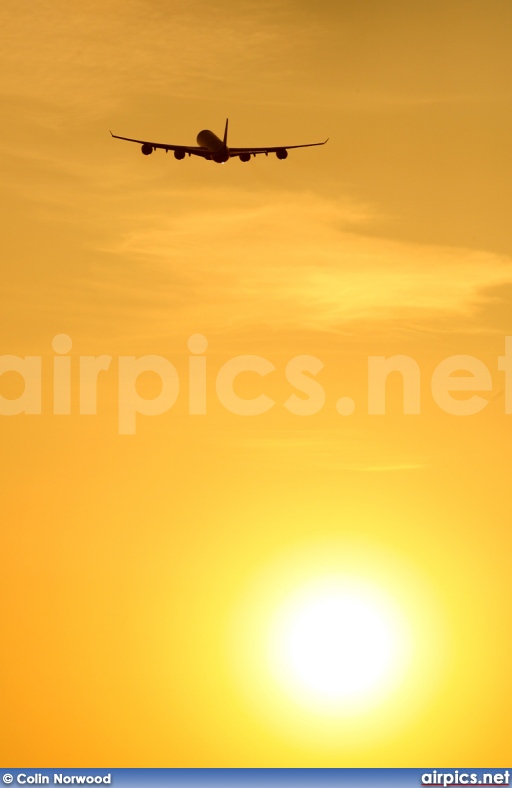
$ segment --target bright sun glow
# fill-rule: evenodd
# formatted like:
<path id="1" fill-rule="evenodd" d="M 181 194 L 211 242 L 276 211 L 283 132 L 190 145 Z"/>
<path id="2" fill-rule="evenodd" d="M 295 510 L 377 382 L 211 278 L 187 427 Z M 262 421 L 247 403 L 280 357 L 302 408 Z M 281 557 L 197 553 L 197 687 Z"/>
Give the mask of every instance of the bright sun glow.
<path id="1" fill-rule="evenodd" d="M 360 704 L 379 695 L 384 687 L 395 681 L 404 657 L 404 636 L 396 611 L 375 591 L 354 584 L 332 581 L 306 588 L 291 597 L 281 608 L 273 622 L 271 640 L 271 660 L 279 678 L 294 695 L 298 694 L 306 701 L 324 705 L 349 705 Z"/>
<path id="2" fill-rule="evenodd" d="M 450 637 L 439 601 L 418 571 L 389 551 L 374 548 L 366 541 L 333 539 L 290 548 L 262 565 L 247 584 L 245 593 L 241 595 L 230 623 L 231 655 L 229 670 L 249 705 L 264 722 L 265 728 L 278 731 L 283 740 L 295 741 L 322 751 L 341 742 L 346 751 L 362 752 L 370 740 L 393 739 L 399 730 L 405 730 L 438 687 L 445 668 Z"/>

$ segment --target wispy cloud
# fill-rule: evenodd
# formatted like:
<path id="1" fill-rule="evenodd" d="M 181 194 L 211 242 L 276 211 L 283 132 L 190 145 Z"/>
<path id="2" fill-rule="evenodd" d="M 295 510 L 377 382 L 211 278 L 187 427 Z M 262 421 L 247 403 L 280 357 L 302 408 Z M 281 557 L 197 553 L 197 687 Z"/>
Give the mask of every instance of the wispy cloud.
<path id="1" fill-rule="evenodd" d="M 161 276 L 183 277 L 183 307 L 202 316 L 200 321 L 218 329 L 222 324 L 255 325 L 270 321 L 274 326 L 331 329 L 353 320 L 391 320 L 413 318 L 419 323 L 444 316 L 469 316 L 474 309 L 474 300 L 481 289 L 500 285 L 512 276 L 511 260 L 505 256 L 451 247 L 427 246 L 364 236 L 375 217 L 368 208 L 331 201 L 311 193 L 235 194 L 214 190 L 209 193 L 202 189 L 200 194 L 186 193 L 178 216 L 152 214 L 139 217 L 138 228 L 127 230 L 107 247 L 113 257 L 140 261 L 141 271 L 157 270 Z"/>
<path id="2" fill-rule="evenodd" d="M 262 80 L 269 79 L 269 67 L 282 56 L 286 42 L 281 40 L 272 16 L 264 17 L 264 5 L 242 2 L 226 7 L 197 0 L 184 4 L 147 3 L 142 0 L 109 0 L 99 3 L 94 0 L 72 7 L 61 0 L 50 2 L 39 1 L 25 7 L 8 0 L 0 11 L 3 39 L 0 90 L 4 95 L 23 96 L 73 107 L 90 116 L 122 104 L 128 95 L 164 94 L 168 96 L 184 95 L 189 98 L 195 94 L 205 96 L 218 84 L 229 93 L 231 83 L 240 85 L 240 77 L 248 66 L 266 62 Z"/>
<path id="3" fill-rule="evenodd" d="M 302 430 L 301 432 L 268 430 L 267 434 L 256 437 L 252 436 L 243 440 L 244 445 L 255 453 L 256 457 L 265 456 L 267 460 L 279 466 L 285 460 L 288 465 L 298 464 L 324 470 L 328 472 L 345 471 L 360 473 L 391 473 L 424 470 L 431 466 L 432 462 L 423 456 L 411 456 L 407 449 L 400 453 L 390 454 L 388 448 L 375 442 L 369 447 L 367 443 L 362 444 L 359 436 L 346 430 L 323 430 L 318 428 L 310 431 Z"/>

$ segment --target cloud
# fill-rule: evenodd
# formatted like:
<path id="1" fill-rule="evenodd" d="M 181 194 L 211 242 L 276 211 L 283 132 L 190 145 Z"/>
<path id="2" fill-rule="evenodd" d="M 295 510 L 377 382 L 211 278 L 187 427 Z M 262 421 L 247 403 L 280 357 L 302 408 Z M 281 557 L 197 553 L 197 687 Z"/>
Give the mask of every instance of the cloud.
<path id="1" fill-rule="evenodd" d="M 370 446 L 365 442 L 362 446 L 359 433 L 348 432 L 346 427 L 342 430 L 322 430 L 317 427 L 314 431 L 271 430 L 257 437 L 241 438 L 245 446 L 258 457 L 265 456 L 267 460 L 279 466 L 286 462 L 287 467 L 296 463 L 302 467 L 306 465 L 328 471 L 346 471 L 360 473 L 400 472 L 404 471 L 423 470 L 431 467 L 432 463 L 424 457 L 411 456 L 405 448 L 401 454 L 390 455 L 387 446 L 378 444 L 375 440 Z"/>
<path id="2" fill-rule="evenodd" d="M 181 308 L 215 331 L 223 327 L 268 324 L 274 327 L 330 330 L 355 321 L 391 321 L 412 319 L 418 323 L 472 316 L 475 300 L 482 289 L 502 286 L 512 275 L 509 257 L 461 248 L 422 245 L 365 236 L 375 217 L 368 208 L 325 198 L 308 192 L 263 194 L 203 189 L 183 193 L 178 214 L 148 214 L 139 216 L 135 229 L 126 229 L 103 250 L 122 260 L 139 260 L 142 281 L 145 271 L 157 271 L 162 279 L 169 278 L 169 289 L 176 297 L 175 280 L 179 276 Z M 169 195 L 169 203 L 178 204 L 175 196 Z"/>
<path id="3" fill-rule="evenodd" d="M 264 6 L 243 2 L 229 5 L 229 14 L 224 4 L 216 6 L 199 0 L 172 6 L 135 0 L 97 2 L 92 0 L 78 6 L 71 6 L 61 0 L 50 2 L 38 1 L 25 8 L 11 1 L 2 5 L 0 20 L 3 32 L 1 92 L 5 95 L 22 96 L 77 108 L 89 116 L 104 112 L 122 104 L 128 95 L 164 94 L 168 96 L 206 96 L 216 85 L 229 92 L 231 84 L 238 83 L 246 68 L 260 62 L 271 68 L 275 58 L 282 58 L 287 44 L 281 39 L 270 17 L 263 22 Z M 268 73 L 261 80 L 270 79 Z"/>
<path id="4" fill-rule="evenodd" d="M 222 0 L 214 4 L 201 0 L 175 4 L 143 0 L 91 0 L 72 6 L 62 0 L 37 0 L 29 6 L 6 0 L 0 10 L 3 44 L 1 53 L 0 94 L 35 101 L 41 107 L 45 102 L 61 115 L 62 126 L 74 112 L 81 120 L 120 112 L 136 97 L 141 110 L 149 98 L 215 101 L 302 105 L 306 107 L 386 111 L 392 107 L 451 101 L 471 101 L 473 82 L 460 78 L 448 89 L 446 68 L 431 69 L 431 36 L 423 25 L 414 27 L 414 13 L 409 21 L 420 40 L 415 44 L 429 55 L 421 64 L 410 40 L 411 30 L 404 36 L 394 24 L 383 28 L 375 13 L 366 15 L 354 26 L 352 7 L 345 5 L 339 18 L 336 8 L 315 9 L 285 0 L 277 3 L 240 0 L 235 4 Z M 462 52 L 473 59 L 474 48 L 467 43 Z M 405 68 L 412 57 L 417 68 Z M 416 69 L 421 68 L 422 79 L 418 79 Z M 454 46 L 461 36 L 454 37 Z"/>

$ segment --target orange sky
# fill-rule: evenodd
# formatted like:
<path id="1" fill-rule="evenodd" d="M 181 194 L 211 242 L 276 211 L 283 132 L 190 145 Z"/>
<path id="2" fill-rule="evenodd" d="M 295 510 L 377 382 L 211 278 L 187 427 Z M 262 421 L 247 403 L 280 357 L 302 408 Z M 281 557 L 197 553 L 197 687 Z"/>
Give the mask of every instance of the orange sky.
<path id="1" fill-rule="evenodd" d="M 2 417 L 2 745 L 3 761 L 20 766 L 417 766 L 421 763 L 500 766 L 509 752 L 510 572 L 509 428 L 497 359 L 512 331 L 511 142 L 512 10 L 508 3 L 302 2 L 172 3 L 85 1 L 79 8 L 57 0 L 23 5 L 7 0 L 0 11 L 1 57 L 1 354 L 43 356 L 43 415 Z M 284 592 L 314 576 L 351 570 L 388 592 L 408 618 L 416 645 L 410 673 L 379 705 L 334 719 L 301 707 L 272 681 L 264 658 L 263 633 Z M 183 386 L 173 410 L 159 417 L 139 417 L 136 435 L 118 435 L 117 356 L 158 354 L 174 362 Z M 111 139 L 110 133 L 190 145 L 205 126 L 220 134 L 227 116 L 233 145 L 303 144 L 331 137 L 326 147 L 223 165 L 161 153 L 143 158 L 137 146 Z M 487 408 L 472 417 L 453 417 L 436 407 L 429 389 L 433 370 L 445 357 L 472 355 L 486 363 L 494 381 Z M 403 416 L 400 382 L 389 380 L 387 415 L 367 415 L 366 357 L 396 354 L 414 357 L 421 369 L 422 414 Z M 240 396 L 270 395 L 277 405 L 257 418 L 229 414 L 215 398 L 215 374 L 237 354 L 262 355 L 277 368 L 268 378 L 242 377 L 236 386 Z M 282 406 L 292 390 L 284 375 L 287 362 L 299 354 L 319 357 L 327 404 L 316 416 L 296 417 Z M 52 415 L 52 338 L 61 332 L 72 337 L 72 415 Z M 188 337 L 199 332 L 207 337 L 207 415 L 191 417 L 187 404 Z M 78 357 L 112 354 L 112 369 L 100 379 L 97 417 L 78 414 Z M 19 397 L 21 381 L 11 372 L 0 378 L 0 395 Z M 355 415 L 342 418 L 334 407 L 340 395 L 355 399 Z M 143 397 L 157 396 L 159 386 L 148 376 L 139 383 Z"/>

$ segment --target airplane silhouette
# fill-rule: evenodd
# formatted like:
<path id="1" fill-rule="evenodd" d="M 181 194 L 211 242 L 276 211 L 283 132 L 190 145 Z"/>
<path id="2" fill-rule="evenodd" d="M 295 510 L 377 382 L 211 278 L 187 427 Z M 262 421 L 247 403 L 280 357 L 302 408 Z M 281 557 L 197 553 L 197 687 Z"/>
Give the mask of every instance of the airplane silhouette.
<path id="1" fill-rule="evenodd" d="M 224 136 L 222 140 L 212 131 L 207 129 L 200 131 L 197 137 L 198 146 L 182 146 L 144 141 L 111 134 L 114 138 L 141 144 L 141 150 L 144 155 L 150 155 L 155 149 L 162 149 L 166 151 L 172 150 L 176 159 L 181 160 L 187 155 L 194 155 L 218 163 L 225 163 L 231 158 L 237 157 L 243 162 L 249 162 L 252 156 L 263 154 L 275 153 L 278 159 L 283 160 L 288 157 L 288 150 L 292 149 L 325 145 L 327 141 L 302 145 L 281 146 L 253 148 L 242 148 L 228 147 L 227 141 L 229 120 L 226 121 Z"/>

